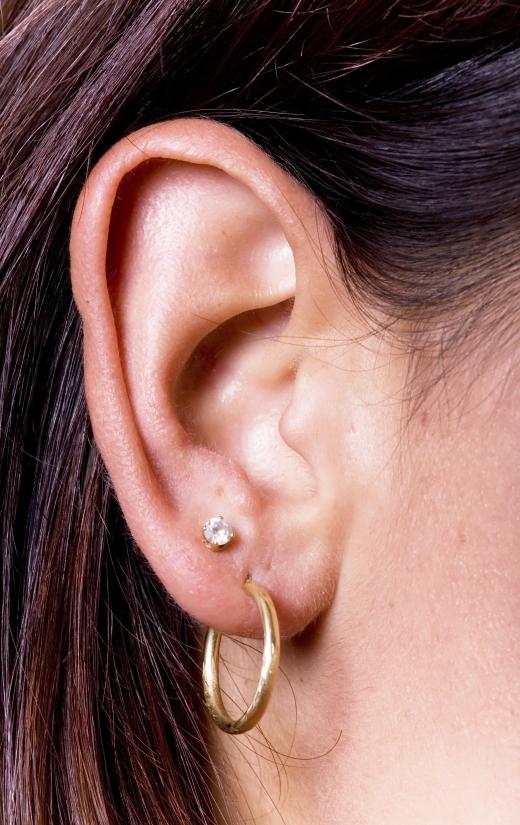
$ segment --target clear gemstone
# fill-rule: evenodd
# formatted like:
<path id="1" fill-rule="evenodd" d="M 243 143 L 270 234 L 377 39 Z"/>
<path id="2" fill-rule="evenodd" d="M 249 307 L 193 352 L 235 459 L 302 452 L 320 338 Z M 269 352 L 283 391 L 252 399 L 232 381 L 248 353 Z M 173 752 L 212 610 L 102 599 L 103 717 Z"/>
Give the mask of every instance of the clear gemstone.
<path id="1" fill-rule="evenodd" d="M 203 535 L 205 540 L 208 544 L 220 547 L 226 545 L 233 537 L 234 533 L 230 525 L 220 515 L 211 518 L 203 525 Z"/>

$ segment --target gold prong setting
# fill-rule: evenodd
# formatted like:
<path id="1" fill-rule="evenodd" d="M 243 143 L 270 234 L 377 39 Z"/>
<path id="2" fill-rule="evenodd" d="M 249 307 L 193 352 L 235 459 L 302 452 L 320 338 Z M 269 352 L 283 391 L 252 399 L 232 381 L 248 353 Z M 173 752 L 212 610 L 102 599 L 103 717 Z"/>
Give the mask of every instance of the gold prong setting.
<path id="1" fill-rule="evenodd" d="M 202 539 L 206 546 L 213 551 L 220 551 L 230 543 L 234 536 L 234 532 L 230 524 L 224 519 L 222 515 L 218 515 L 212 517 L 205 522 L 202 528 Z"/>

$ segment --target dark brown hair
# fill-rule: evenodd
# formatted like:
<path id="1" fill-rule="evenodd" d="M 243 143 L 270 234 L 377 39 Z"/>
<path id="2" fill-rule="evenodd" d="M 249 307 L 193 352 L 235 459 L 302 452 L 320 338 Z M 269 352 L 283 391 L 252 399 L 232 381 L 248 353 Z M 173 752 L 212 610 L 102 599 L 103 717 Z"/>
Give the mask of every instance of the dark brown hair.
<path id="1" fill-rule="evenodd" d="M 131 825 L 216 822 L 211 790 L 215 780 L 207 750 L 198 674 L 199 638 L 197 630 L 168 597 L 130 538 L 90 432 L 82 384 L 81 329 L 68 281 L 68 232 L 73 206 L 90 166 L 113 141 L 148 123 L 185 114 L 217 118 L 243 131 L 315 193 L 333 223 L 347 288 L 366 313 L 383 310 L 390 326 L 403 318 L 445 350 L 473 337 L 482 343 L 516 333 L 518 239 L 516 229 L 520 187 L 520 12 L 517 4 L 495 0 L 396 0 L 178 0 L 3 0 L 0 48 L 0 520 L 2 555 L 1 671 L 3 745 L 1 821 L 7 825 Z"/>

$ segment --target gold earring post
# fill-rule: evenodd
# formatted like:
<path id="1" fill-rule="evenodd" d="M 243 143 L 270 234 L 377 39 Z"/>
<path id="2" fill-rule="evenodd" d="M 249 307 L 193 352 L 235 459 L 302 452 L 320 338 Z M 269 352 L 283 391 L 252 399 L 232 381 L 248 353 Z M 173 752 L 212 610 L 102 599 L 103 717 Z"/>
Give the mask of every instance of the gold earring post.
<path id="1" fill-rule="evenodd" d="M 227 712 L 222 701 L 219 677 L 219 655 L 222 634 L 212 628 L 208 628 L 205 639 L 202 674 L 205 701 L 209 712 L 216 725 L 222 730 L 230 734 L 239 734 L 248 731 L 258 723 L 265 711 L 272 693 L 279 664 L 280 652 L 280 637 L 278 620 L 274 603 L 266 590 L 249 578 L 244 584 L 244 588 L 255 601 L 261 614 L 264 636 L 264 642 L 260 675 L 255 694 L 250 705 L 238 719 L 232 719 Z"/>

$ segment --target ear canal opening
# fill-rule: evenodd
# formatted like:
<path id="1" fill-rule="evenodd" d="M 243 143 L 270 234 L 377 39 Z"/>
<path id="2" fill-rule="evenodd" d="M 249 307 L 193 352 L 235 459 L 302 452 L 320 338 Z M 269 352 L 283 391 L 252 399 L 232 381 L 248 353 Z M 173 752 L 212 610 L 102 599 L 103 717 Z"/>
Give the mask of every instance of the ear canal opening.
<path id="1" fill-rule="evenodd" d="M 197 403 L 196 399 L 218 381 L 220 376 L 231 379 L 231 370 L 240 370 L 239 359 L 245 362 L 255 346 L 276 346 L 277 342 L 282 342 L 285 329 L 289 324 L 295 299 L 291 297 L 283 301 L 265 307 L 252 309 L 239 314 L 218 325 L 199 342 L 184 365 L 178 376 L 172 391 L 174 401 L 180 421 L 190 438 L 195 441 L 199 441 L 194 422 L 193 408 Z"/>

